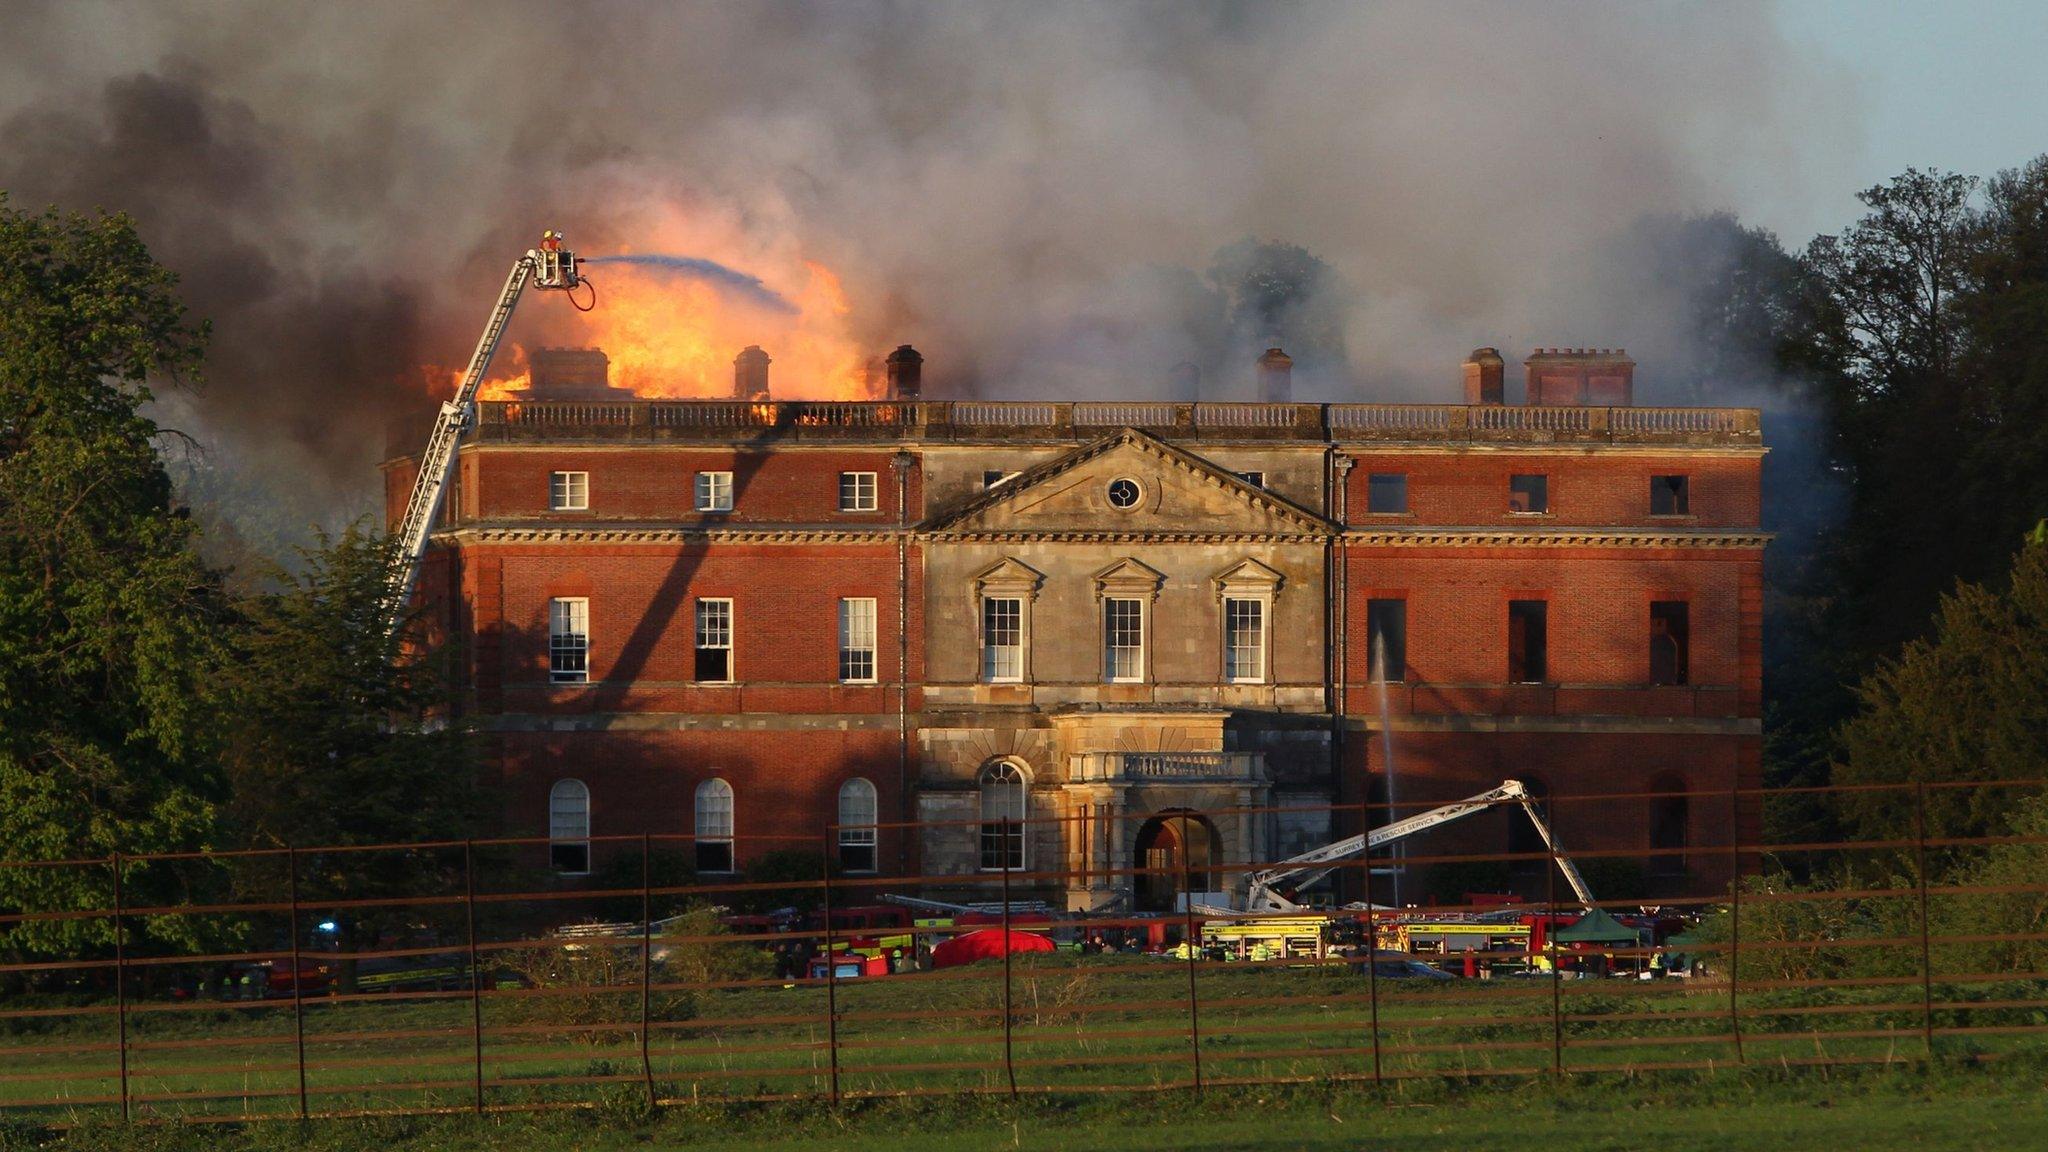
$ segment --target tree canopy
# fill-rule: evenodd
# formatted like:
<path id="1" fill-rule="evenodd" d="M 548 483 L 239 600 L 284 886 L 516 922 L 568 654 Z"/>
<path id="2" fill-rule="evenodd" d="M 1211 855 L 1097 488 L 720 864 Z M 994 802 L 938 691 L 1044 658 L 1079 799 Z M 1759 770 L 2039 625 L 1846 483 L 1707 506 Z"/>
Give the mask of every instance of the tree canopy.
<path id="1" fill-rule="evenodd" d="M 197 848 L 212 843 L 221 788 L 204 703 L 208 678 L 218 666 L 225 603 L 218 578 L 192 550 L 193 525 L 173 507 L 171 486 L 157 451 L 160 429 L 141 412 L 147 378 L 192 379 L 208 332 L 187 319 L 174 294 L 175 277 L 152 260 L 127 217 L 23 213 L 0 201 L 0 855 L 7 859 L 57 859 Z M 99 897 L 111 877 L 88 870 L 0 870 L 0 905 L 75 905 Z M 83 921 L 18 925 L 13 938 L 97 936 L 106 926 Z"/>

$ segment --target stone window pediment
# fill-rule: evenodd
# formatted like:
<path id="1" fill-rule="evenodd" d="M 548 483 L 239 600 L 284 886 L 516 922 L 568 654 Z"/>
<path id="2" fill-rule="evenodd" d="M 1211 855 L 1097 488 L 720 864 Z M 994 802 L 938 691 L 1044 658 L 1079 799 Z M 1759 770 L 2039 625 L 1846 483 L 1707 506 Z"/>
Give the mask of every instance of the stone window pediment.
<path id="1" fill-rule="evenodd" d="M 1162 573 L 1134 558 L 1126 557 L 1095 574 L 1093 581 L 1098 598 L 1130 598 L 1155 599 L 1165 578 Z"/>
<path id="2" fill-rule="evenodd" d="M 979 595 L 1019 596 L 1028 599 L 1034 599 L 1044 580 L 1043 574 L 1014 558 L 1007 557 L 976 575 L 972 584 Z"/>
<path id="3" fill-rule="evenodd" d="M 1254 559 L 1247 558 L 1214 575 L 1212 581 L 1219 599 L 1237 597 L 1273 598 L 1279 592 L 1287 580 L 1282 573 Z"/>

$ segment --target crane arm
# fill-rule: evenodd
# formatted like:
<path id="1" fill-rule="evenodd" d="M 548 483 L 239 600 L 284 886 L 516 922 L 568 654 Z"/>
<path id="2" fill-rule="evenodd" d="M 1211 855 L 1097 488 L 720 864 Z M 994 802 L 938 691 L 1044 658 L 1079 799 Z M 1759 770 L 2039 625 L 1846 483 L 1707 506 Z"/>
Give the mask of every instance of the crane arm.
<path id="1" fill-rule="evenodd" d="M 1535 825 L 1580 900 L 1590 906 L 1592 897 L 1576 867 L 1558 851 L 1552 832 L 1538 814 L 1533 801 L 1520 781 L 1509 780 L 1490 790 L 1292 857 L 1270 868 L 1250 873 L 1247 906 L 1254 911 L 1292 911 L 1299 906 L 1274 890 L 1287 882 L 1300 889 L 1321 880 L 1347 858 L 1452 822 L 1510 800 L 1518 803 Z"/>
<path id="2" fill-rule="evenodd" d="M 456 449 L 473 416 L 475 398 L 503 334 L 525 289 L 531 284 L 544 289 L 572 290 L 579 282 L 574 253 L 560 248 L 558 234 L 551 232 L 541 248 L 529 250 L 514 263 L 465 370 L 455 396 L 441 405 L 429 441 L 421 456 L 403 518 L 395 534 L 399 546 L 398 567 L 385 605 L 386 635 L 395 637 L 405 620 L 423 563 L 428 543 L 456 465 Z"/>

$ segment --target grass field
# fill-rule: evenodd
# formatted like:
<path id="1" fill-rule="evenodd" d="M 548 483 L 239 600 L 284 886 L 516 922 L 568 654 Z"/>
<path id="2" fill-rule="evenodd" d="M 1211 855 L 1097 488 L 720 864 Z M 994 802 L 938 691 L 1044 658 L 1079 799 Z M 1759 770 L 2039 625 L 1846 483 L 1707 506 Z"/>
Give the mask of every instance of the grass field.
<path id="1" fill-rule="evenodd" d="M 1918 979 L 1870 987 L 1743 990 L 1739 1054 L 1725 984 L 1600 980 L 1380 981 L 1376 993 L 1348 967 L 1202 965 L 1196 973 L 1202 1081 L 1211 1088 L 1260 1079 L 1319 1084 L 1477 1082 L 1616 1081 L 1655 1072 L 1709 1078 L 1736 1066 L 1819 1069 L 1915 1065 L 1927 1055 Z M 1186 966 L 1152 957 L 1018 957 L 1011 981 L 1010 1061 L 1004 1062 L 1002 966 L 992 963 L 913 976 L 843 982 L 836 988 L 753 984 L 708 990 L 653 987 L 646 1052 L 658 1098 L 687 1105 L 826 1095 L 833 1079 L 826 998 L 836 997 L 838 1084 L 843 1097 L 955 1093 L 1008 1095 L 1011 1069 L 1023 1096 L 1184 1087 L 1195 1079 Z M 474 1105 L 476 1044 L 467 992 L 389 998 L 312 998 L 303 1007 L 310 1110 L 466 1108 Z M 129 1091 L 138 1117 L 295 1115 L 298 1107 L 297 1031 L 289 1000 L 244 1005 L 140 1003 L 129 1012 Z M 645 1101 L 638 979 L 609 987 L 484 994 L 481 1001 L 485 1102 L 493 1106 Z M 89 1016 L 14 1018 L 0 1038 L 0 1116 L 33 1123 L 94 1124 L 119 1117 L 116 1064 L 113 1016 L 97 1003 Z M 1991 1056 L 2017 1067 L 2048 1053 L 2041 982 L 1936 983 L 1934 1054 L 1944 1062 Z"/>
<path id="2" fill-rule="evenodd" d="M 1384 1088 L 1319 1086 L 1124 1095 L 1074 1101 L 959 1098 L 851 1103 L 836 1109 L 814 1104 L 600 1109 L 485 1117 L 412 1117 L 234 1125 L 86 1126 L 63 1132 L 0 1124 L 0 1148 L 10 1152 L 352 1152 L 369 1147 L 395 1152 L 472 1152 L 689 1148 L 730 1152 L 820 1152 L 869 1147 L 921 1152 L 1015 1148 L 1088 1152 L 1152 1152 L 1171 1149 L 1286 1150 L 1485 1148 L 1690 1152 L 1828 1148 L 1863 1152 L 2048 1148 L 2048 1093 L 2042 1092 L 2044 1064 L 2028 1062 L 1991 1068 L 1915 1065 L 1840 1071 L 1754 1069 L 1705 1081 L 1669 1076 L 1629 1080 L 1505 1082 L 1474 1086 L 1422 1080 Z"/>

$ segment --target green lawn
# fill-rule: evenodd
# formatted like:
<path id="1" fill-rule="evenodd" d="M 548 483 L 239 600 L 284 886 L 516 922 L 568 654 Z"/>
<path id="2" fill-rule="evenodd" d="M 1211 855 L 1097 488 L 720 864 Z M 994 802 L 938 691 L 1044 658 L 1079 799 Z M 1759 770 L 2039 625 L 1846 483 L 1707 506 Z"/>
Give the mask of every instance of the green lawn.
<path id="1" fill-rule="evenodd" d="M 1737 1064 L 1724 985 L 1596 980 L 1562 982 L 1554 1010 L 1547 978 L 1379 984 L 1379 1074 L 1394 1083 L 1549 1078 L 1558 1059 L 1570 1081 L 1596 1081 L 1661 1070 L 1709 1078 Z M 1154 957 L 1019 957 L 1011 983 L 1011 1068 L 1024 1095 L 1187 1085 L 1194 1077 L 1185 966 Z M 845 982 L 836 989 L 839 1089 L 848 1099 L 908 1092 L 1006 1093 L 999 963 L 941 973 Z M 1374 1076 L 1372 1005 L 1365 979 L 1343 967 L 1219 965 L 1199 969 L 1201 1076 L 1210 1087 L 1251 1080 L 1352 1084 Z M 694 992 L 656 989 L 647 1048 L 658 1098 L 689 1104 L 824 1095 L 832 1082 L 824 987 L 759 986 Z M 305 1005 L 308 1101 L 313 1110 L 464 1108 L 474 1103 L 471 1007 L 466 993 L 437 998 L 359 1002 L 324 998 Z M 140 1003 L 130 1015 L 130 1090 L 137 1116 L 295 1114 L 298 1088 L 291 1004 L 275 1001 L 242 1007 Z M 643 1097 L 638 983 L 559 995 L 500 993 L 483 997 L 486 1102 L 497 1106 Z M 1901 1065 L 1924 1058 L 1917 979 L 1906 986 L 1744 992 L 1741 1059 L 1752 1066 Z M 0 1117 L 72 1124 L 118 1117 L 114 1054 L 65 1050 L 113 1040 L 111 1015 L 19 1021 L 0 1038 Z M 1937 1057 L 2046 1054 L 2042 984 L 1937 985 Z M 1562 1028 L 1562 1052 L 1554 1048 L 1553 1009 Z"/>

